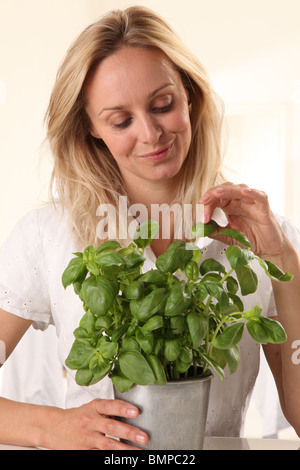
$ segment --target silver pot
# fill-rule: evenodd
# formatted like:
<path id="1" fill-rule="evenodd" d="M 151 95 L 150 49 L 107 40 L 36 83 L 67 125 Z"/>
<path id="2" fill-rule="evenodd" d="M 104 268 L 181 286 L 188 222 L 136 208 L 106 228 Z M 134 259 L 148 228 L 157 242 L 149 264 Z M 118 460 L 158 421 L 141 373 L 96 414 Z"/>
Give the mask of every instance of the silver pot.
<path id="1" fill-rule="evenodd" d="M 142 449 L 153 450 L 202 450 L 204 440 L 211 380 L 213 376 L 211 373 L 204 377 L 196 377 L 169 382 L 165 385 L 151 385 L 145 386 L 135 385 L 127 392 L 121 393 L 115 390 L 115 397 L 122 400 L 127 401 L 137 406 L 141 412 L 138 418 L 132 419 L 122 418 L 122 421 L 137 427 L 143 430 L 148 434 L 150 438 L 147 446 L 141 446 Z"/>

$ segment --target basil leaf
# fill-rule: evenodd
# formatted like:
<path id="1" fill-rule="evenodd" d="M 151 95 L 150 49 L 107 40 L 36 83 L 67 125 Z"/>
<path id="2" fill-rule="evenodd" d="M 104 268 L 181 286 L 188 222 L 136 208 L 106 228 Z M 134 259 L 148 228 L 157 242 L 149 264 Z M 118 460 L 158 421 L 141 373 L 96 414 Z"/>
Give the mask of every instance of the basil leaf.
<path id="1" fill-rule="evenodd" d="M 286 333 L 284 329 L 280 323 L 276 321 L 265 317 L 262 316 L 258 317 L 252 317 L 247 323 L 247 327 L 248 331 L 253 338 L 258 342 L 262 344 L 272 343 L 273 344 L 281 344 L 285 342 L 287 338 Z"/>
<path id="2" fill-rule="evenodd" d="M 205 315 L 203 314 L 191 312 L 187 316 L 187 322 L 193 345 L 195 349 L 199 348 L 203 341 L 206 336 L 208 329 L 208 321 Z"/>
<path id="3" fill-rule="evenodd" d="M 191 298 L 190 294 L 186 292 L 183 285 L 178 283 L 173 285 L 171 289 L 170 294 L 167 300 L 164 312 L 166 316 L 176 316 L 182 313 L 184 313 L 189 306 L 191 302 Z"/>
<path id="4" fill-rule="evenodd" d="M 143 249 L 147 246 L 151 244 L 152 242 L 156 237 L 159 232 L 159 224 L 154 221 L 150 220 L 141 224 L 139 227 L 136 231 L 133 238 L 134 241 L 138 247 Z"/>
<path id="5" fill-rule="evenodd" d="M 182 241 L 177 240 L 168 247 L 167 251 L 158 257 L 156 263 L 156 267 L 165 273 L 171 272 L 172 273 L 180 269 L 184 269 L 185 265 L 193 258 L 193 250 L 186 250 L 186 243 Z"/>
<path id="6" fill-rule="evenodd" d="M 71 348 L 70 352 L 65 362 L 67 367 L 72 370 L 79 369 L 83 369 L 87 368 L 95 350 L 94 348 L 85 342 L 76 339 L 73 344 Z"/>
<path id="7" fill-rule="evenodd" d="M 115 388 L 121 393 L 123 393 L 127 391 L 132 387 L 133 383 L 133 382 L 123 375 L 121 371 L 116 368 L 112 371 L 111 375 L 111 379 Z"/>
<path id="8" fill-rule="evenodd" d="M 151 354 L 154 344 L 154 336 L 152 332 L 147 331 L 143 331 L 143 329 L 139 327 L 138 327 L 136 331 L 136 335 L 135 336 L 138 343 L 141 348 L 145 353 L 146 354 Z"/>
<path id="9" fill-rule="evenodd" d="M 130 308 L 131 312 L 136 319 L 140 321 L 147 321 L 149 318 L 163 309 L 167 298 L 168 293 L 165 288 L 157 288 L 141 300 L 130 300 Z"/>
<path id="10" fill-rule="evenodd" d="M 219 224 L 213 220 L 212 219 L 209 223 L 205 224 L 199 222 L 193 226 L 192 231 L 196 238 L 201 237 L 208 237 L 214 233 L 220 228 Z"/>
<path id="11" fill-rule="evenodd" d="M 258 282 L 257 276 L 255 272 L 248 266 L 246 266 L 248 265 L 237 268 L 236 269 L 236 273 L 240 286 L 242 295 L 245 296 L 247 295 L 255 292 L 257 288 Z"/>
<path id="12" fill-rule="evenodd" d="M 75 375 L 75 380 L 78 385 L 83 386 L 89 386 L 93 378 L 93 374 L 91 370 L 88 368 L 85 369 L 82 369 L 77 371 Z"/>
<path id="13" fill-rule="evenodd" d="M 248 248 L 251 249 L 251 244 L 247 237 L 241 232 L 235 229 L 227 228 L 221 230 L 217 233 L 222 234 L 228 236 L 231 238 L 235 239 L 237 241 Z"/>
<path id="14" fill-rule="evenodd" d="M 118 248 L 121 248 L 122 245 L 117 241 L 113 240 L 108 240 L 104 242 L 96 249 L 96 254 L 98 254 L 105 251 L 113 251 Z"/>
<path id="15" fill-rule="evenodd" d="M 178 357 L 180 352 L 181 346 L 181 341 L 178 339 L 167 339 L 165 340 L 164 349 L 164 356 L 167 361 L 171 362 L 175 361 Z"/>
<path id="16" fill-rule="evenodd" d="M 155 381 L 154 383 L 158 385 L 162 385 L 166 384 L 167 380 L 163 365 L 162 364 L 160 360 L 154 355 L 147 355 L 147 360 L 151 367 L 155 377 Z"/>
<path id="17" fill-rule="evenodd" d="M 97 316 L 105 315 L 111 307 L 115 299 L 118 292 L 118 284 L 100 275 L 98 276 L 92 276 L 92 275 L 84 281 L 80 293 L 80 297 L 86 306 L 88 308 Z"/>
<path id="18" fill-rule="evenodd" d="M 141 385 L 148 385 L 155 382 L 155 377 L 151 367 L 141 352 L 134 350 L 136 351 L 127 351 L 120 354 L 119 360 L 120 368 L 123 374 L 130 380 L 134 383 Z"/>
<path id="19" fill-rule="evenodd" d="M 240 322 L 232 325 L 226 328 L 224 332 L 217 336 L 212 342 L 212 343 L 215 348 L 222 349 L 229 349 L 237 345 L 240 340 L 241 340 L 244 328 L 244 323 Z"/>
<path id="20" fill-rule="evenodd" d="M 261 265 L 265 272 L 271 279 L 276 280 L 282 282 L 288 282 L 293 279 L 293 275 L 289 273 L 285 273 L 279 268 L 275 265 L 269 261 L 264 260 L 259 258 L 254 258 L 257 259 L 260 265 Z"/>
<path id="21" fill-rule="evenodd" d="M 73 283 L 79 280 L 83 281 L 86 276 L 88 271 L 87 270 L 86 265 L 82 258 L 80 257 L 76 257 L 78 258 L 73 258 L 69 263 L 62 276 L 62 283 L 64 287 L 65 288 L 66 288 Z"/>
<path id="22" fill-rule="evenodd" d="M 225 357 L 231 374 L 236 372 L 237 369 L 239 365 L 240 359 L 240 350 L 238 345 L 236 345 L 228 349 L 222 351 Z"/>
<path id="23" fill-rule="evenodd" d="M 152 269 L 144 274 L 139 278 L 139 281 L 142 282 L 154 284 L 159 285 L 164 284 L 167 280 L 167 275 L 164 273 L 156 269 Z"/>
<path id="24" fill-rule="evenodd" d="M 150 331 L 150 332 L 158 329 L 162 327 L 163 327 L 164 322 L 163 321 L 163 317 L 160 315 L 155 315 L 151 317 L 147 320 L 147 322 L 142 327 L 144 331 Z"/>
<path id="25" fill-rule="evenodd" d="M 207 258 L 209 259 L 204 260 L 200 266 L 200 271 L 201 275 L 204 275 L 208 273 L 209 272 L 213 272 L 226 273 L 225 268 L 222 264 L 215 260 L 211 258 Z"/>
<path id="26" fill-rule="evenodd" d="M 226 256 L 229 262 L 231 267 L 234 269 L 241 267 L 248 264 L 254 259 L 254 255 L 252 251 L 240 248 L 240 247 L 236 245 L 232 245 L 226 249 Z"/>

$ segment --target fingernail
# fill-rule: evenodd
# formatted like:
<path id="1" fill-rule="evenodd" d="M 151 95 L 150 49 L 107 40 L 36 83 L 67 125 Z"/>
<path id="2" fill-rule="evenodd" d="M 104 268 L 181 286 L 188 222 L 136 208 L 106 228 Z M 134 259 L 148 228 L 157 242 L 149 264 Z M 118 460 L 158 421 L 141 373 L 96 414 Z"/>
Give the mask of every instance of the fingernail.
<path id="1" fill-rule="evenodd" d="M 203 203 L 208 202 L 209 198 L 210 199 L 209 195 L 205 194 L 207 195 L 202 196 L 200 200 L 200 204 L 201 202 Z"/>
<path id="2" fill-rule="evenodd" d="M 128 408 L 127 411 L 127 415 L 131 417 L 135 417 L 138 416 L 138 410 L 135 408 Z"/>
<path id="3" fill-rule="evenodd" d="M 223 193 L 224 192 L 224 188 L 217 188 L 216 187 L 215 192 L 219 193 Z"/>
<path id="4" fill-rule="evenodd" d="M 145 434 L 139 433 L 136 436 L 136 442 L 142 444 L 146 443 L 147 437 Z"/>

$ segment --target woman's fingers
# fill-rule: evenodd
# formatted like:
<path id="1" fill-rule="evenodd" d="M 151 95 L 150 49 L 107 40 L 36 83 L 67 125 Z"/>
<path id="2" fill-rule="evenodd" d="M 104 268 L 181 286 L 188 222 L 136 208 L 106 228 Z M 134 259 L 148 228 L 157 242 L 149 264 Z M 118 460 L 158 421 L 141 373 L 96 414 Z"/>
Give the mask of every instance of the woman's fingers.
<path id="1" fill-rule="evenodd" d="M 101 400 L 99 399 L 94 401 L 97 412 L 102 418 L 101 423 L 101 432 L 109 436 L 116 438 L 124 439 L 134 443 L 145 445 L 148 441 L 148 437 L 146 433 L 135 427 L 113 418 L 111 417 L 136 418 L 139 414 L 138 408 L 131 404 L 120 400 Z"/>
<path id="2" fill-rule="evenodd" d="M 257 190 L 248 188 L 246 185 L 235 185 L 231 183 L 226 183 L 223 185 L 212 188 L 205 193 L 199 201 L 204 206 L 203 211 L 203 222 L 206 223 L 211 219 L 214 211 L 217 207 L 222 209 L 227 216 L 239 216 L 243 217 L 250 215 L 250 211 L 260 211 L 265 213 L 269 211 L 268 200 L 267 196 L 264 192 Z"/>

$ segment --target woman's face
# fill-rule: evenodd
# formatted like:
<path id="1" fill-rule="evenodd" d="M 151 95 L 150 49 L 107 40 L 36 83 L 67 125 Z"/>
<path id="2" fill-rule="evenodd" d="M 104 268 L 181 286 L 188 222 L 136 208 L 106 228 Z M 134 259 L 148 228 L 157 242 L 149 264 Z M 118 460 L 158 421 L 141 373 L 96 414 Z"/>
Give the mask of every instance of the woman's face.
<path id="1" fill-rule="evenodd" d="M 173 178 L 178 175 L 188 152 L 191 140 L 191 129 L 188 105 L 188 92 L 183 86 L 179 73 L 174 69 L 165 55 L 156 49 L 137 48 L 125 47 L 102 61 L 89 78 L 85 88 L 87 100 L 86 110 L 92 123 L 92 134 L 96 137 L 102 139 L 110 151 L 117 163 L 126 185 L 132 186 L 147 180 L 164 180 Z"/>

